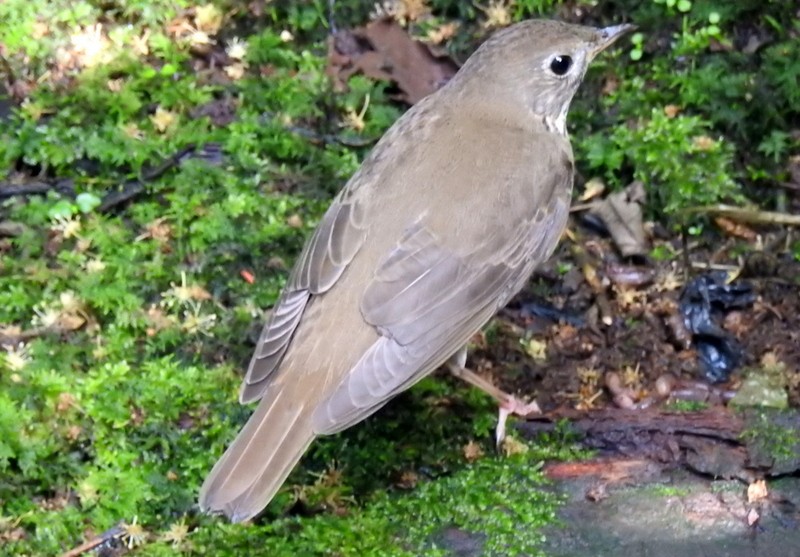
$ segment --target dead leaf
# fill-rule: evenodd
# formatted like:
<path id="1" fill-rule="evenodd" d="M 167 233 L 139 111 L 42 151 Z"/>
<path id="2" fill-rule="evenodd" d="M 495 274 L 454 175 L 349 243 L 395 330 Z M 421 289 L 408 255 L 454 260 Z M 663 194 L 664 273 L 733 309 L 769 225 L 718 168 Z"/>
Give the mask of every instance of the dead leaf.
<path id="1" fill-rule="evenodd" d="M 298 229 L 302 228 L 304 224 L 302 217 L 298 214 L 295 213 L 286 218 L 286 225 L 291 228 Z"/>
<path id="2" fill-rule="evenodd" d="M 455 35 L 459 28 L 458 22 L 449 22 L 438 27 L 430 29 L 427 34 L 427 39 L 433 44 L 440 44 L 450 39 Z"/>
<path id="3" fill-rule="evenodd" d="M 605 190 L 605 184 L 600 178 L 593 178 L 586 182 L 583 192 L 579 198 L 579 201 L 586 202 L 602 194 Z"/>
<path id="4" fill-rule="evenodd" d="M 60 314 L 58 323 L 62 330 L 67 331 L 73 331 L 81 328 L 86 322 L 85 317 L 76 313 L 64 312 Z"/>
<path id="5" fill-rule="evenodd" d="M 512 2 L 509 0 L 490 0 L 488 6 L 482 6 L 476 3 L 476 7 L 485 13 L 487 19 L 482 23 L 483 27 L 487 29 L 505 27 L 511 24 L 511 6 Z"/>
<path id="6" fill-rule="evenodd" d="M 237 81 L 243 78 L 245 74 L 245 68 L 244 64 L 234 64 L 225 67 L 224 70 L 227 76 L 233 81 Z"/>
<path id="7" fill-rule="evenodd" d="M 605 483 L 595 483 L 586 490 L 585 495 L 586 499 L 592 502 L 598 502 L 603 500 L 609 497 L 607 486 Z"/>
<path id="8" fill-rule="evenodd" d="M 402 489 L 413 489 L 419 482 L 419 476 L 412 470 L 406 470 L 401 473 L 400 477 L 396 483 L 397 486 Z"/>
<path id="9" fill-rule="evenodd" d="M 428 45 L 411 38 L 405 30 L 393 20 L 384 18 L 371 22 L 365 26 L 351 31 L 341 31 L 331 36 L 328 43 L 328 66 L 326 72 L 332 79 L 337 90 L 346 90 L 347 80 L 357 72 L 374 79 L 394 81 L 401 91 L 399 99 L 410 104 L 414 104 L 446 83 L 458 71 L 458 66 L 449 57 L 434 53 Z"/>
<path id="10" fill-rule="evenodd" d="M 800 155 L 790 156 L 789 161 L 788 169 L 791 179 L 791 183 L 795 184 L 800 185 Z"/>
<path id="11" fill-rule="evenodd" d="M 620 252 L 624 256 L 645 255 L 648 250 L 641 206 L 645 199 L 644 184 L 640 181 L 635 181 L 622 191 L 613 193 L 593 208 L 591 212 L 603 220 Z"/>
<path id="12" fill-rule="evenodd" d="M 768 496 L 768 490 L 764 479 L 760 479 L 748 485 L 747 492 L 747 497 L 748 503 L 754 503 L 766 499 Z"/>
<path id="13" fill-rule="evenodd" d="M 715 148 L 717 144 L 715 140 L 705 135 L 701 135 L 696 137 L 692 140 L 694 148 L 700 151 L 709 151 Z"/>
<path id="14" fill-rule="evenodd" d="M 156 129 L 161 133 L 163 133 L 174 124 L 178 116 L 173 112 L 166 110 L 159 106 L 154 114 L 150 116 L 150 119 Z"/>
<path id="15" fill-rule="evenodd" d="M 528 452 L 529 448 L 525 443 L 511 436 L 507 436 L 503 439 L 501 449 L 503 454 L 508 457 L 519 454 L 524 454 Z"/>
<path id="16" fill-rule="evenodd" d="M 77 401 L 73 394 L 65 392 L 59 394 L 56 405 L 56 410 L 59 414 L 63 414 L 76 405 Z"/>
<path id="17" fill-rule="evenodd" d="M 483 451 L 479 444 L 471 440 L 462 448 L 465 459 L 469 462 L 473 462 L 477 460 L 483 456 Z"/>
<path id="18" fill-rule="evenodd" d="M 207 34 L 208 35 L 215 35 L 219 30 L 223 21 L 223 14 L 215 5 L 211 4 L 195 7 L 195 14 L 194 18 L 195 24 L 198 30 Z"/>
<path id="19" fill-rule="evenodd" d="M 715 218 L 714 221 L 721 229 L 729 235 L 732 236 L 750 241 L 754 241 L 757 239 L 758 235 L 753 229 L 741 223 L 738 223 L 728 218 L 719 216 Z"/>
<path id="20" fill-rule="evenodd" d="M 667 117 L 671 119 L 676 117 L 682 110 L 680 106 L 671 104 L 664 107 L 664 112 Z"/>
<path id="21" fill-rule="evenodd" d="M 547 354 L 547 342 L 532 338 L 527 341 L 522 341 L 523 346 L 526 353 L 528 355 L 533 359 L 540 362 L 546 360 Z"/>
<path id="22" fill-rule="evenodd" d="M 151 336 L 162 330 L 170 328 L 176 325 L 176 319 L 172 316 L 167 315 L 162 309 L 152 304 L 149 309 L 145 312 L 145 316 L 150 326 L 148 329 L 148 335 Z"/>
<path id="23" fill-rule="evenodd" d="M 371 19 L 377 19 L 386 18 L 391 19 L 403 25 L 423 19 L 430 15 L 430 10 L 426 0 L 391 0 L 380 3 L 376 3 L 373 11 L 371 14 Z"/>
<path id="24" fill-rule="evenodd" d="M 747 515 L 747 522 L 749 526 L 753 526 L 760 518 L 760 516 L 758 512 L 754 509 L 750 509 Z"/>
<path id="25" fill-rule="evenodd" d="M 768 43 L 770 39 L 768 35 L 761 37 L 758 34 L 754 33 L 749 36 L 749 37 L 747 42 L 741 51 L 745 54 L 751 55 L 756 53 L 763 45 Z"/>

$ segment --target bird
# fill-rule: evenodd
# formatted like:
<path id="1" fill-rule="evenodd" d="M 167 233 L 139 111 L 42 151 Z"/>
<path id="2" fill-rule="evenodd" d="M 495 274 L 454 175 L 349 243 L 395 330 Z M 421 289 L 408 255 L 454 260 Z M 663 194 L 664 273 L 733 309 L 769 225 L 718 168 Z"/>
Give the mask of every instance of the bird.
<path id="1" fill-rule="evenodd" d="M 525 284 L 534 270 L 552 254 L 567 223 L 574 172 L 573 152 L 566 127 L 567 111 L 591 61 L 634 26 L 624 23 L 603 29 L 532 18 L 493 33 L 468 59 L 448 83 L 413 106 L 389 128 L 335 198 L 306 243 L 262 331 L 240 389 L 240 403 L 259 402 L 253 413 L 201 486 L 198 505 L 206 513 L 224 513 L 233 523 L 251 519 L 263 511 L 316 436 L 338 433 L 372 415 L 394 397 L 443 365 L 499 400 L 501 418 L 510 413 L 527 414 L 536 404 L 521 402 L 466 367 L 467 343 Z"/>

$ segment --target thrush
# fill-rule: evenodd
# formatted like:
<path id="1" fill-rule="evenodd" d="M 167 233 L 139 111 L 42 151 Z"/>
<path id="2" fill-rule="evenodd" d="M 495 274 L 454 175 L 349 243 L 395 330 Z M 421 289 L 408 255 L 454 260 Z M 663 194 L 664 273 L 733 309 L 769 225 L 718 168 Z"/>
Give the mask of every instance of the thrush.
<path id="1" fill-rule="evenodd" d="M 502 412 L 524 413 L 531 409 L 466 368 L 466 344 L 524 285 L 535 268 L 551 255 L 567 222 L 573 179 L 573 154 L 566 128 L 567 110 L 591 60 L 632 27 L 626 24 L 600 29 L 543 20 L 528 20 L 501 30 L 486 41 L 446 85 L 411 108 L 390 128 L 333 201 L 299 257 L 261 335 L 240 390 L 241 403 L 260 401 L 252 416 L 212 470 L 200 491 L 200 506 L 204 511 L 223 512 L 235 522 L 253 517 L 267 505 L 315 437 L 338 432 L 365 419 L 397 395 L 447 362 L 455 374 L 492 394 L 501 404 Z"/>

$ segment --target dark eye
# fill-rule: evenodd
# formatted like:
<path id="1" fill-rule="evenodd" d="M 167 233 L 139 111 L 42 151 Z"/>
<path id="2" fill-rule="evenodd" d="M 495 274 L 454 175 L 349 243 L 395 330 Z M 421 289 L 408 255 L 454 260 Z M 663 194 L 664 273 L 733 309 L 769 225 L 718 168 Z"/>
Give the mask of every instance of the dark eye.
<path id="1" fill-rule="evenodd" d="M 565 55 L 559 55 L 554 57 L 550 64 L 550 68 L 553 73 L 559 76 L 563 76 L 568 72 L 571 67 L 572 63 L 572 57 Z"/>

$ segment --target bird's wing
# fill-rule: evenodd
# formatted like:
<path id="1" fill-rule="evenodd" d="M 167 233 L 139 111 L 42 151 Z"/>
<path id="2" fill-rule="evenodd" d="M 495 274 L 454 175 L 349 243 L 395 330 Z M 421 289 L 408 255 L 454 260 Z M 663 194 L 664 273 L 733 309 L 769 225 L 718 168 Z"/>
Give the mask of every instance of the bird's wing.
<path id="1" fill-rule="evenodd" d="M 306 244 L 281 296 L 262 332 L 240 391 L 240 400 L 244 403 L 260 399 L 269 382 L 268 378 L 279 367 L 311 297 L 326 292 L 334 285 L 362 245 L 365 237 L 364 212 L 361 199 L 353 185 L 357 181 L 352 181 L 336 198 L 323 217 L 314 234 Z"/>
<path id="2" fill-rule="evenodd" d="M 422 222 L 409 227 L 396 247 L 382 261 L 362 299 L 361 310 L 364 320 L 376 328 L 380 336 L 345 377 L 337 389 L 317 409 L 314 416 L 314 430 L 318 433 L 337 432 L 361 420 L 378 409 L 394 395 L 412 384 L 443 363 L 469 340 L 524 284 L 533 268 L 549 256 L 556 245 L 568 213 L 567 187 L 552 187 L 553 196 L 515 230 L 513 237 L 505 238 L 501 246 L 492 245 L 497 239 L 487 238 L 468 253 L 459 254 L 445 246 Z"/>

